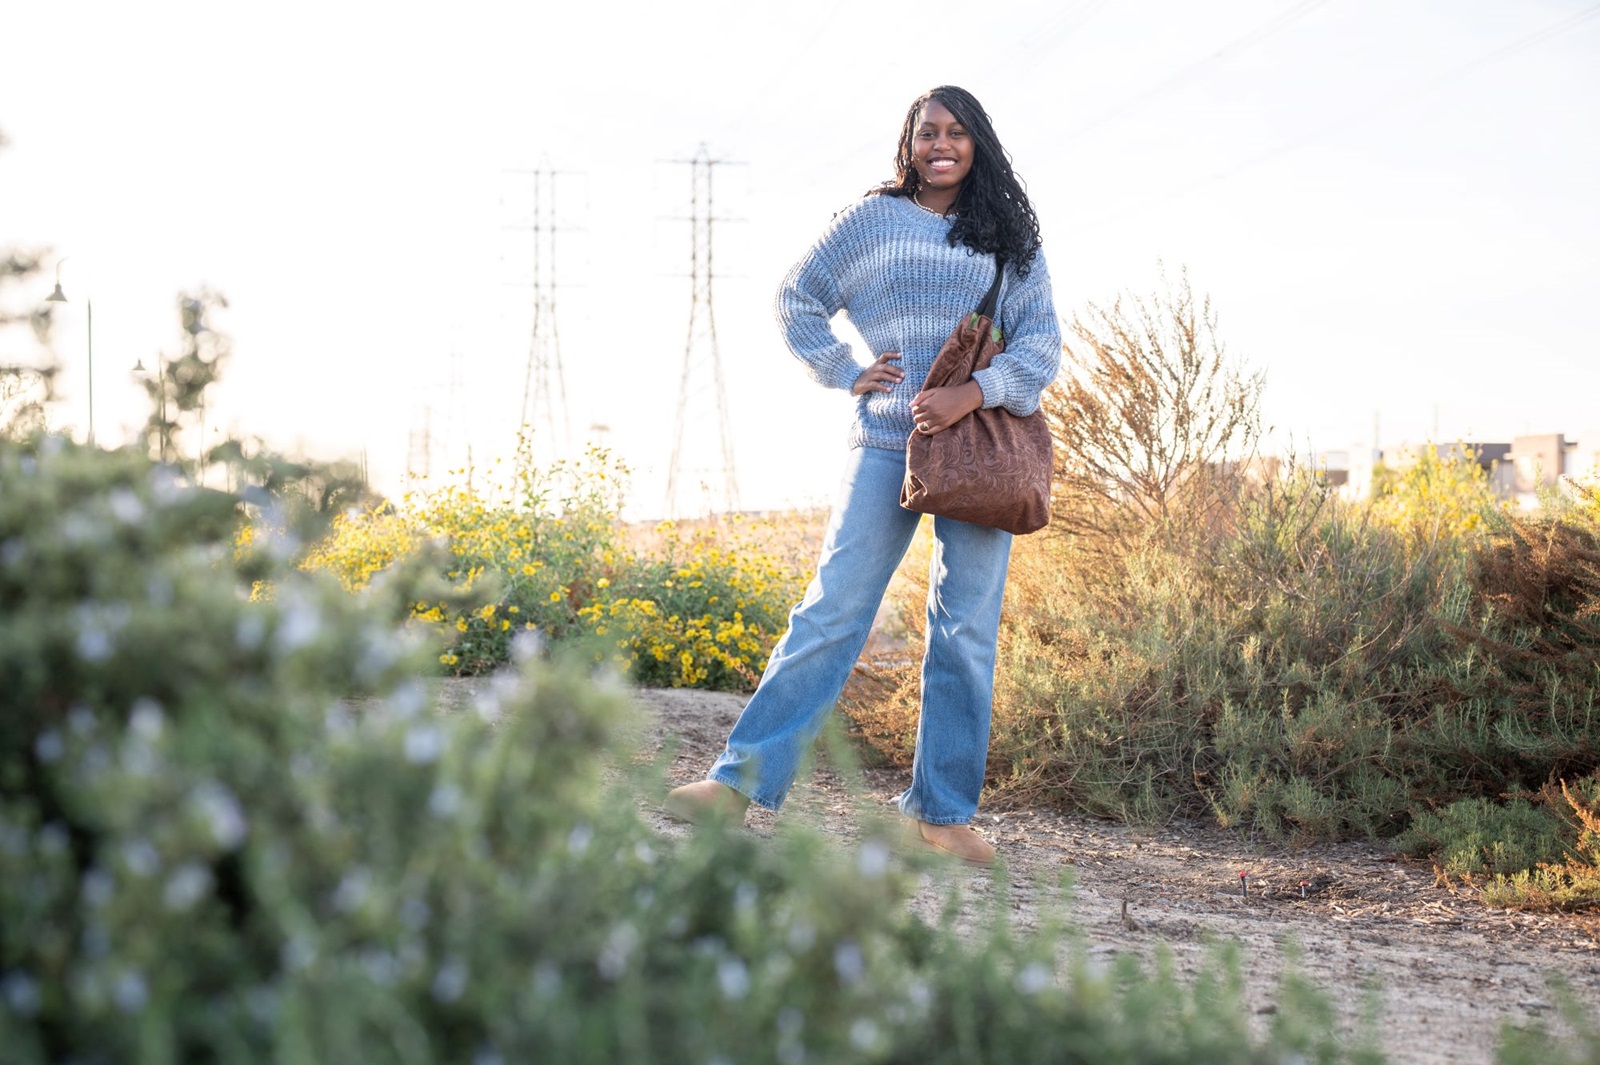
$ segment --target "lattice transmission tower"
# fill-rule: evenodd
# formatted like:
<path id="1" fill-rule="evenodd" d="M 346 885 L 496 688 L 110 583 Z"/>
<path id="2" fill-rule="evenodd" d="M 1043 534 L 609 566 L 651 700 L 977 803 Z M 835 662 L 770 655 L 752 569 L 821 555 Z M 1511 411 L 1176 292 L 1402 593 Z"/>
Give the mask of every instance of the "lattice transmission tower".
<path id="1" fill-rule="evenodd" d="M 713 300 L 715 224 L 735 220 L 718 216 L 714 209 L 714 168 L 737 163 L 712 157 L 703 143 L 692 159 L 669 161 L 691 167 L 690 214 L 681 220 L 691 223 L 690 260 L 691 303 L 667 485 L 666 512 L 673 517 L 689 511 L 684 496 L 696 479 L 703 486 L 711 511 L 737 511 L 739 495 L 727 400 L 717 340 Z M 710 450 L 712 432 L 720 449 Z M 695 463 L 688 461 L 692 451 L 710 455 L 697 454 Z"/>
<path id="2" fill-rule="evenodd" d="M 571 450 L 571 434 L 557 314 L 558 277 L 557 272 L 558 236 L 569 229 L 561 224 L 557 210 L 557 177 L 573 173 L 544 167 L 510 172 L 531 179 L 532 205 L 530 223 L 506 227 L 531 233 L 531 258 L 532 318 L 522 392 L 518 430 L 533 429 L 535 443 L 543 442 L 550 458 L 563 456 Z"/>

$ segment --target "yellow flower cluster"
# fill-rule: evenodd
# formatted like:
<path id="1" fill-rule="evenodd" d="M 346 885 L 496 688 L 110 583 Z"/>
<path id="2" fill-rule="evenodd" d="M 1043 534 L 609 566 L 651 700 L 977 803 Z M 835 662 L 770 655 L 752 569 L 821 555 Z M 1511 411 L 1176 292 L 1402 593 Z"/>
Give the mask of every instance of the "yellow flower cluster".
<path id="1" fill-rule="evenodd" d="M 1451 542 L 1466 543 L 1485 529 L 1485 520 L 1504 505 L 1495 497 L 1486 474 L 1471 453 L 1459 456 L 1441 455 L 1437 447 L 1431 445 L 1409 465 L 1380 477 L 1374 505 L 1375 513 L 1414 535 L 1422 543 L 1437 544 Z"/>
<path id="2" fill-rule="evenodd" d="M 329 535 L 313 546 L 300 563 L 302 569 L 309 571 L 324 570 L 332 573 L 348 591 L 357 591 L 365 587 L 373 578 L 416 550 L 419 540 L 419 532 L 410 520 L 386 502 L 365 510 L 342 513 L 334 517 Z"/>
<path id="3" fill-rule="evenodd" d="M 764 667 L 770 641 L 766 634 L 748 625 L 737 611 L 730 619 L 707 614 L 696 617 L 662 614 L 655 600 L 629 598 L 591 604 L 580 611 L 580 617 L 595 636 L 612 638 L 617 648 L 617 660 L 642 683 L 670 687 L 742 688 L 752 686 Z"/>
<path id="4" fill-rule="evenodd" d="M 809 559 L 814 547 L 795 543 L 794 529 L 732 517 L 682 527 L 670 521 L 641 531 L 620 521 L 620 487 L 627 472 L 597 450 L 582 464 L 535 470 L 523 453 L 509 483 L 481 475 L 336 519 L 329 535 L 305 556 L 303 568 L 331 571 L 351 592 L 431 541 L 448 546 L 444 576 L 467 605 L 422 600 L 412 604 L 412 621 L 437 629 L 442 649 L 437 662 L 449 673 L 477 673 L 506 661 L 516 632 L 537 629 L 548 642 L 584 636 L 608 643 L 639 684 L 747 688 L 757 680 L 789 607 L 803 589 L 801 558 Z"/>
<path id="5" fill-rule="evenodd" d="M 641 684 L 742 689 L 753 685 L 766 665 L 767 656 L 784 623 L 786 612 L 801 592 L 803 571 L 785 555 L 811 552 L 807 549 L 791 550 L 792 530 L 765 523 L 748 523 L 736 515 L 683 526 L 666 521 L 647 531 L 633 531 L 638 550 L 625 583 L 626 589 L 611 597 L 601 591 L 598 600 L 580 612 L 580 619 L 591 634 L 616 642 L 619 658 Z"/>

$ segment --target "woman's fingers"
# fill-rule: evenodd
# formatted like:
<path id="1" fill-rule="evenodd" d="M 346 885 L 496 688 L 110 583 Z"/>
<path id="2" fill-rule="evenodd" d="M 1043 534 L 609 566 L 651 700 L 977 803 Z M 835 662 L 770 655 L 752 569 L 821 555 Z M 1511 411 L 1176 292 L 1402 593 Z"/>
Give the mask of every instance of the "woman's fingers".
<path id="1" fill-rule="evenodd" d="M 869 391 L 891 392 L 895 384 L 904 379 L 904 371 L 891 361 L 900 359 L 900 352 L 885 352 L 876 358 L 858 377 L 852 389 L 853 394 L 862 395 Z"/>
<path id="2" fill-rule="evenodd" d="M 981 388 L 973 381 L 959 386 L 925 389 L 912 399 L 910 408 L 917 430 L 922 433 L 931 435 L 949 428 L 983 403 Z"/>

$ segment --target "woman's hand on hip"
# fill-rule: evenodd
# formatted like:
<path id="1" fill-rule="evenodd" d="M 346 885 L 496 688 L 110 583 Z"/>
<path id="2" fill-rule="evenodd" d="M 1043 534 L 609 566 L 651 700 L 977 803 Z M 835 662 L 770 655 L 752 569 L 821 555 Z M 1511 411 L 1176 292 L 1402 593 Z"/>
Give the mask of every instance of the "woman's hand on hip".
<path id="1" fill-rule="evenodd" d="M 951 427 L 968 414 L 980 408 L 983 402 L 982 388 L 974 381 L 969 381 L 961 385 L 926 389 L 913 398 L 910 408 L 918 431 L 925 434 L 935 434 Z"/>
<path id="2" fill-rule="evenodd" d="M 870 392 L 891 392 L 894 386 L 904 378 L 904 371 L 890 360 L 900 359 L 900 352 L 885 352 L 880 355 L 858 376 L 851 389 L 853 395 L 860 396 Z"/>

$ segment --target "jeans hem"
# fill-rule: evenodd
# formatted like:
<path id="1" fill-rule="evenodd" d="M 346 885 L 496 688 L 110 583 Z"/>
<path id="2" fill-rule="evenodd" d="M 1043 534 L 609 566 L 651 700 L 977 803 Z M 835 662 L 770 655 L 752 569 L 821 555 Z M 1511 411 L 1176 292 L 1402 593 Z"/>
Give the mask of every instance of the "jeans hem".
<path id="1" fill-rule="evenodd" d="M 972 817 L 933 817 L 901 808 L 900 812 L 905 818 L 936 826 L 965 825 L 970 823 Z"/>
<path id="2" fill-rule="evenodd" d="M 735 791 L 746 798 L 752 803 L 764 809 L 771 811 L 778 811 L 782 801 L 774 802 L 769 801 L 758 795 L 753 794 L 744 787 L 736 776 L 722 771 L 715 770 L 707 774 L 707 779 L 715 781 Z"/>

